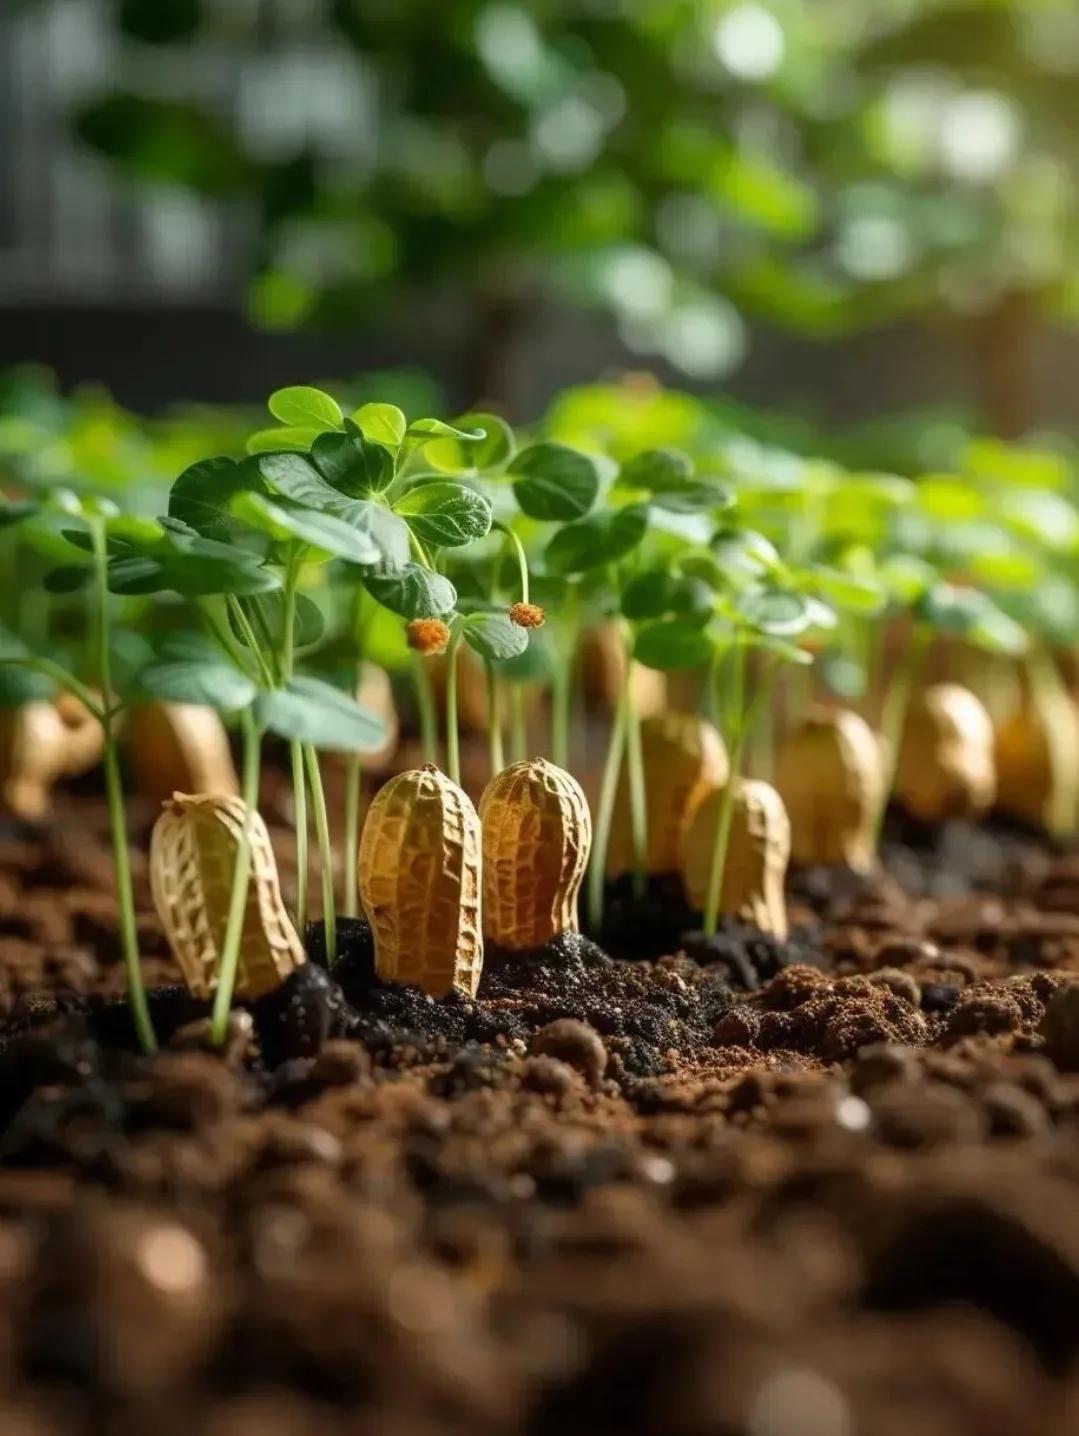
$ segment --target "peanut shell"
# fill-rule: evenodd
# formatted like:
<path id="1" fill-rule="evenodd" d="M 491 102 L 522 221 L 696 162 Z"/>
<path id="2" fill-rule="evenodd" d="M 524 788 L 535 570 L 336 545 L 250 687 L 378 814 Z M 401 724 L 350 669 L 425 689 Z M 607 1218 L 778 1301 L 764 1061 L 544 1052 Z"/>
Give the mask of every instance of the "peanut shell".
<path id="1" fill-rule="evenodd" d="M 788 932 L 784 885 L 790 855 L 791 831 L 787 813 L 779 793 L 767 783 L 740 778 L 737 783 L 726 862 L 721 889 L 719 910 L 755 924 L 760 930 L 784 941 Z M 719 803 L 723 789 L 716 789 L 698 806 L 683 834 L 681 849 L 681 869 L 687 898 L 695 909 L 705 908 Z"/>
<path id="2" fill-rule="evenodd" d="M 713 789 L 726 783 L 730 767 L 722 738 L 713 724 L 695 715 L 668 711 L 648 717 L 641 722 L 641 746 L 648 826 L 645 871 L 654 874 L 678 872 L 682 832 L 697 805 Z M 606 874 L 613 877 L 633 869 L 635 859 L 632 832 L 628 776 L 625 763 L 616 796 L 606 863 Z"/>
<path id="3" fill-rule="evenodd" d="M 53 701 L 65 728 L 66 738 L 63 754 L 63 775 L 73 777 L 90 771 L 101 758 L 104 750 L 105 736 L 103 726 L 78 697 L 69 693 L 59 693 Z M 94 697 L 99 699 L 100 695 L 95 693 Z"/>
<path id="4" fill-rule="evenodd" d="M 993 728 L 988 712 L 974 693 L 958 684 L 943 683 L 927 686 L 912 702 L 900 744 L 893 795 L 912 816 L 924 822 L 936 822 L 947 818 L 979 816 L 992 805 L 996 790 Z"/>
<path id="5" fill-rule="evenodd" d="M 479 817 L 467 794 L 431 764 L 396 775 L 378 791 L 368 811 L 360 843 L 358 871 L 361 900 L 373 930 L 377 975 L 384 980 L 416 985 L 432 996 L 444 996 L 452 987 L 474 997 L 482 971 L 483 945 L 481 922 L 481 831 Z"/>
<path id="6" fill-rule="evenodd" d="M 50 701 L 33 701 L 17 707 L 0 709 L 0 804 L 22 821 L 38 821 L 47 816 L 51 808 L 51 791 L 55 783 L 68 770 L 68 729 L 58 709 Z"/>
<path id="7" fill-rule="evenodd" d="M 1075 830 L 1079 789 L 1079 707 L 1063 687 L 1057 691 L 1033 692 L 997 729 L 994 748 L 997 773 L 997 805 L 1006 812 L 1046 829 L 1052 835 L 1062 837 Z"/>
<path id="8" fill-rule="evenodd" d="M 776 757 L 776 787 L 782 796 L 791 824 L 791 856 L 797 864 L 844 865 L 861 872 L 872 868 L 875 858 L 875 825 L 883 790 L 883 775 L 878 741 L 867 723 L 852 710 L 815 712 L 782 743 Z"/>
<path id="9" fill-rule="evenodd" d="M 491 779 L 483 792 L 479 808 L 483 837 L 484 936 L 509 951 L 537 948 L 562 931 L 577 931 L 577 899 L 591 844 L 591 816 L 582 788 L 568 772 L 542 758 L 513 763 Z"/>
<path id="10" fill-rule="evenodd" d="M 235 862 L 246 810 L 241 797 L 174 793 L 154 825 L 150 850 L 150 879 L 154 903 L 171 948 L 192 996 L 205 1000 L 214 990 L 225 931 Z M 250 814 L 251 879 L 243 923 L 235 994 L 255 998 L 275 988 L 306 960 L 302 944 L 285 910 L 269 834 L 258 812 Z"/>
<path id="11" fill-rule="evenodd" d="M 226 731 L 218 714 L 211 708 L 196 704 L 155 702 L 133 706 L 127 715 L 126 738 L 137 791 L 154 804 L 165 803 L 176 792 L 232 796 L 238 794 L 239 786 Z"/>

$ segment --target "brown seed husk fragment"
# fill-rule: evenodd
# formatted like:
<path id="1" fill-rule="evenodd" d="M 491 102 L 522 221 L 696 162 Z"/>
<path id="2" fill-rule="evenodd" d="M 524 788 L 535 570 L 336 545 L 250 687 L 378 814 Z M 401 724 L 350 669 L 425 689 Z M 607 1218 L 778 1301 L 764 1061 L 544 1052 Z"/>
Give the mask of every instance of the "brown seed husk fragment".
<path id="1" fill-rule="evenodd" d="M 912 702 L 901 741 L 894 784 L 894 796 L 912 816 L 926 823 L 957 817 L 977 817 L 992 805 L 996 791 L 993 728 L 988 712 L 973 691 L 953 683 L 939 683 L 925 688 Z"/>
<path id="2" fill-rule="evenodd" d="M 872 868 L 875 858 L 875 825 L 883 787 L 883 776 L 877 739 L 865 720 L 851 710 L 817 711 L 783 741 L 776 758 L 776 786 L 784 802 L 791 824 L 791 857 L 796 864 L 846 865 L 861 872 Z"/>
<path id="3" fill-rule="evenodd" d="M 483 832 L 484 931 L 487 938 L 505 949 L 521 951 L 537 948 L 561 932 L 577 930 L 577 899 L 591 844 L 591 816 L 582 788 L 568 772 L 540 757 L 512 764 L 490 780 L 481 798 L 479 810 Z"/>
<path id="4" fill-rule="evenodd" d="M 177 793 L 165 804 L 151 837 L 150 876 L 154 902 L 170 946 L 192 995 L 205 1000 L 215 988 L 229 905 L 233 872 L 246 811 L 242 798 L 205 794 L 188 795 Z M 243 924 L 236 984 L 236 996 L 256 997 L 274 989 L 305 960 L 303 947 L 282 903 L 275 860 L 266 826 L 258 813 L 252 813 L 247 826 L 251 851 L 251 878 Z"/>
<path id="5" fill-rule="evenodd" d="M 727 857 L 721 889 L 719 909 L 721 913 L 735 915 L 782 941 L 788 932 L 784 885 L 790 854 L 790 822 L 778 791 L 762 781 L 742 779 L 737 781 Z M 698 806 L 682 837 L 681 868 L 687 898 L 698 911 L 705 908 L 719 804 L 723 790 L 716 789 Z"/>
<path id="6" fill-rule="evenodd" d="M 644 773 L 647 820 L 647 842 L 644 870 L 652 875 L 679 871 L 681 836 L 698 803 L 728 780 L 729 766 L 726 750 L 718 730 L 708 721 L 692 714 L 667 711 L 642 720 L 641 727 L 641 750 Z M 606 864 L 607 875 L 613 877 L 633 869 L 635 860 L 633 845 L 628 775 L 624 765 L 615 801 Z"/>
<path id="7" fill-rule="evenodd" d="M 127 715 L 126 730 L 127 745 L 138 793 L 155 804 L 164 803 L 176 792 L 233 796 L 238 794 L 239 786 L 226 732 L 220 716 L 211 708 L 196 704 L 155 702 L 133 706 Z"/>
<path id="8" fill-rule="evenodd" d="M 467 794 L 431 764 L 396 775 L 377 793 L 368 811 L 359 850 L 358 871 L 361 900 L 374 934 L 377 975 L 385 981 L 413 984 L 432 996 L 443 996 L 453 988 L 475 996 L 482 970 L 483 946 L 481 919 L 481 831 L 479 817 Z"/>

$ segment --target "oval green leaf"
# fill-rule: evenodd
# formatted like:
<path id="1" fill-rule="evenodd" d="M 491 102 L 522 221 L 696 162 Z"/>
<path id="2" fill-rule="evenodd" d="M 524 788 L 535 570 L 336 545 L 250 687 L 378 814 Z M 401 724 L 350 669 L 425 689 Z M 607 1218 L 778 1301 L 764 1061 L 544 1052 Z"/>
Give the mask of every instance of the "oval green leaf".
<path id="1" fill-rule="evenodd" d="M 395 512 L 405 520 L 412 531 L 422 542 L 441 547 L 462 547 L 486 536 L 491 527 L 492 511 L 490 502 L 483 496 L 462 484 L 439 480 L 434 482 L 418 484 L 404 493 L 395 505 Z"/>
<path id="2" fill-rule="evenodd" d="M 599 490 L 599 474 L 593 461 L 584 453 L 559 443 L 544 441 L 525 448 L 515 457 L 510 471 L 516 499 L 523 513 L 534 519 L 551 522 L 569 522 L 582 518 L 591 510 Z"/>

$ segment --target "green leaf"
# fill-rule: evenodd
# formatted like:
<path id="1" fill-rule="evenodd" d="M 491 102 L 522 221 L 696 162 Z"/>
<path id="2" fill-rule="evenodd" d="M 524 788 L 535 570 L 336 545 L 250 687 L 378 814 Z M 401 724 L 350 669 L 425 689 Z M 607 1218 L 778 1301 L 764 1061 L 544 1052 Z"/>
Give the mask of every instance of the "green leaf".
<path id="1" fill-rule="evenodd" d="M 813 618 L 807 599 L 801 594 L 757 587 L 742 590 L 736 597 L 736 607 L 744 620 L 761 633 L 779 637 L 791 637 L 799 635 L 811 626 Z"/>
<path id="2" fill-rule="evenodd" d="M 327 481 L 307 458 L 298 454 L 279 453 L 263 455 L 259 460 L 260 473 L 272 489 L 306 507 L 339 519 L 370 538 L 379 554 L 379 563 L 388 568 L 396 568 L 407 562 L 409 554 L 408 530 L 404 522 L 384 506 L 371 501 L 354 498 L 340 492 Z"/>
<path id="3" fill-rule="evenodd" d="M 431 483 L 418 484 L 406 491 L 395 504 L 395 512 L 406 520 L 413 533 L 423 542 L 442 547 L 461 547 L 486 536 L 491 527 L 492 511 L 490 502 L 483 496 L 462 484 L 439 480 Z"/>
<path id="4" fill-rule="evenodd" d="M 282 688 L 260 695 L 257 705 L 258 716 L 267 729 L 284 738 L 312 744 L 318 748 L 361 753 L 377 751 L 385 741 L 385 729 L 381 720 L 358 704 L 345 692 L 318 678 L 299 676 L 293 678 Z"/>
<path id="5" fill-rule="evenodd" d="M 623 465 L 618 480 L 619 484 L 626 487 L 645 489 L 653 493 L 660 493 L 683 488 L 693 479 L 694 466 L 690 457 L 681 450 L 673 448 L 657 448 L 642 452 Z"/>
<path id="6" fill-rule="evenodd" d="M 284 451 L 307 452 L 322 433 L 322 429 L 309 426 L 301 427 L 285 427 L 261 430 L 249 436 L 246 445 L 248 455 Z"/>
<path id="7" fill-rule="evenodd" d="M 702 481 L 688 485 L 682 489 L 665 491 L 654 495 L 652 501 L 655 507 L 674 513 L 693 513 L 720 512 L 733 506 L 735 498 L 731 490 L 717 482 Z"/>
<path id="8" fill-rule="evenodd" d="M 238 525 L 232 511 L 232 501 L 237 494 L 245 492 L 261 492 L 263 487 L 256 460 L 237 462 L 229 458 L 219 457 L 201 461 L 189 467 L 175 480 L 170 491 L 168 510 L 169 516 L 180 520 L 206 537 L 226 541 L 236 533 Z"/>
<path id="9" fill-rule="evenodd" d="M 280 542 L 300 542 L 326 555 L 334 556 L 359 565 L 370 566 L 381 561 L 381 552 L 369 534 L 332 515 L 308 508 L 287 499 L 270 499 L 261 494 L 240 493 L 234 501 L 234 512 L 246 523 Z"/>
<path id="10" fill-rule="evenodd" d="M 919 605 L 918 616 L 940 633 L 962 637 L 987 651 L 1011 655 L 1021 654 L 1027 648 L 1027 638 L 1024 629 L 995 604 L 986 594 L 974 589 L 939 581 L 928 592 Z"/>
<path id="11" fill-rule="evenodd" d="M 346 421 L 346 432 L 321 434 L 311 446 L 311 459 L 321 475 L 333 488 L 350 497 L 366 498 L 387 488 L 395 476 L 392 456 L 382 444 L 369 439 L 350 421 Z"/>
<path id="12" fill-rule="evenodd" d="M 528 631 L 515 625 L 505 613 L 485 611 L 470 614 L 463 620 L 465 641 L 479 656 L 495 661 L 505 661 L 517 657 L 528 648 Z"/>
<path id="13" fill-rule="evenodd" d="M 600 565 L 617 562 L 640 544 L 647 530 L 648 518 L 647 505 L 634 505 L 593 515 L 567 526 L 554 535 L 547 547 L 545 555 L 548 568 L 554 573 L 563 575 L 583 572 Z"/>
<path id="14" fill-rule="evenodd" d="M 811 585 L 819 594 L 847 612 L 870 615 L 879 612 L 884 605 L 886 595 L 880 583 L 871 578 L 860 577 L 840 570 L 822 566 L 814 566 L 810 573 Z"/>
<path id="15" fill-rule="evenodd" d="M 599 490 L 599 475 L 594 463 L 586 454 L 562 444 L 544 441 L 525 448 L 514 459 L 510 472 L 514 482 L 514 494 L 520 508 L 527 516 L 543 521 L 567 522 L 582 518 L 592 508 Z"/>
<path id="16" fill-rule="evenodd" d="M 483 431 L 484 437 L 478 440 L 435 439 L 425 445 L 424 454 L 426 460 L 439 470 L 451 473 L 464 474 L 494 473 L 502 470 L 513 457 L 516 447 L 513 432 L 509 425 L 497 415 L 484 412 L 471 412 L 458 419 L 458 426 L 464 431 Z"/>
<path id="17" fill-rule="evenodd" d="M 84 587 L 89 581 L 93 571 L 89 565 L 66 565 L 52 570 L 43 577 L 42 586 L 48 592 L 57 594 L 72 593 Z"/>
<path id="18" fill-rule="evenodd" d="M 422 444 L 431 439 L 455 439 L 459 441 L 478 442 L 485 437 L 483 430 L 478 428 L 467 430 L 455 426 L 436 418 L 427 417 L 418 419 L 409 424 L 406 436 L 416 444 Z"/>
<path id="19" fill-rule="evenodd" d="M 440 617 L 452 612 L 457 602 L 457 595 L 454 585 L 446 578 L 418 564 L 409 563 L 393 574 L 370 574 L 365 577 L 365 584 L 372 596 L 384 607 L 408 619 Z"/>
<path id="20" fill-rule="evenodd" d="M 721 530 L 714 538 L 711 546 L 726 581 L 735 585 L 777 570 L 781 566 L 778 552 L 772 542 L 763 535 L 751 530 Z"/>
<path id="21" fill-rule="evenodd" d="M 323 637 L 326 625 L 321 609 L 309 596 L 298 592 L 294 597 L 293 638 L 295 650 L 306 649 L 318 643 Z M 284 624 L 284 595 L 279 590 L 252 596 L 247 603 L 258 609 L 264 626 L 274 636 L 283 634 Z M 234 638 L 240 646 L 247 647 L 247 640 L 230 607 L 227 614 L 229 626 Z"/>
<path id="22" fill-rule="evenodd" d="M 637 633 L 634 646 L 634 658 L 647 667 L 664 671 L 698 667 L 709 662 L 713 652 L 713 640 L 702 626 L 686 618 L 674 618 L 651 623 L 641 628 Z"/>
<path id="23" fill-rule="evenodd" d="M 305 386 L 290 386 L 278 390 L 271 395 L 268 402 L 269 411 L 284 425 L 300 427 L 314 427 L 317 431 L 340 428 L 343 421 L 341 409 L 334 399 L 316 388 Z"/>
<path id="24" fill-rule="evenodd" d="M 124 594 L 143 594 L 172 590 L 190 597 L 222 593 L 243 596 L 279 588 L 280 582 L 276 575 L 262 566 L 259 556 L 200 536 L 176 518 L 165 518 L 160 522 L 165 533 L 155 545 L 146 545 L 143 550 L 118 555 L 110 560 L 108 570 L 110 591 Z"/>
<path id="25" fill-rule="evenodd" d="M 216 644 L 199 634 L 178 634 L 166 640 L 157 658 L 138 673 L 134 684 L 141 694 L 159 701 L 202 704 L 227 713 L 247 707 L 255 700 L 257 688 L 250 678 L 233 664 Z"/>
<path id="26" fill-rule="evenodd" d="M 407 428 L 407 422 L 404 413 L 396 406 L 391 404 L 372 402 L 363 405 L 354 412 L 353 419 L 367 440 L 391 448 L 396 448 L 403 442 Z"/>
<path id="27" fill-rule="evenodd" d="M 13 500 L 0 496 L 0 528 L 11 526 L 36 513 L 39 506 L 34 502 L 27 500 Z"/>
<path id="28" fill-rule="evenodd" d="M 0 663 L 0 709 L 19 708 L 31 702 L 49 700 L 56 691 L 56 686 L 52 679 L 32 668 Z"/>
<path id="29" fill-rule="evenodd" d="M 712 598 L 710 586 L 699 579 L 671 573 L 669 569 L 663 568 L 648 571 L 634 577 L 623 590 L 621 607 L 624 615 L 634 622 L 657 618 L 670 614 L 689 616 L 695 614 L 704 622 L 712 611 Z"/>

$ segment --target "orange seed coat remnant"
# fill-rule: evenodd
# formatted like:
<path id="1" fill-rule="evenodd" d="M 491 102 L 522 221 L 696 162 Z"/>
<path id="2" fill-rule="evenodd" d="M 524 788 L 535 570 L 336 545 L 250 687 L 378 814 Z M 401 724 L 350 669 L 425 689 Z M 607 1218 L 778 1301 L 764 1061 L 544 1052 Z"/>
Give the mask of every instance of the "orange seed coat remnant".
<path id="1" fill-rule="evenodd" d="M 214 989 L 226 927 L 234 867 L 247 811 L 241 797 L 174 793 L 154 825 L 150 851 L 150 879 L 154 903 L 171 948 L 192 996 L 205 1000 Z M 242 930 L 236 986 L 237 996 L 256 997 L 272 990 L 305 961 L 303 946 L 284 908 L 270 837 L 261 816 L 255 811 L 247 820 L 251 855 L 251 877 Z"/>
<path id="2" fill-rule="evenodd" d="M 534 629 L 542 627 L 546 620 L 545 610 L 539 605 L 523 602 L 516 602 L 509 608 L 509 617 L 514 624 L 525 629 Z"/>
<path id="3" fill-rule="evenodd" d="M 589 808 L 582 788 L 568 772 L 543 758 L 514 762 L 491 779 L 482 795 L 479 808 L 483 834 L 484 933 L 489 940 L 506 949 L 521 951 L 539 947 L 562 931 L 577 931 L 577 900 L 591 845 L 592 829 Z"/>
<path id="4" fill-rule="evenodd" d="M 427 655 L 444 653 L 449 643 L 451 636 L 449 626 L 440 619 L 430 618 L 411 619 L 406 626 L 406 640 L 409 647 L 420 654 Z"/>
<path id="5" fill-rule="evenodd" d="M 729 764 L 723 740 L 713 724 L 694 715 L 669 710 L 644 719 L 640 726 L 642 763 L 645 783 L 645 800 L 648 823 L 644 870 L 651 874 L 678 872 L 681 835 L 697 804 L 728 779 Z M 634 861 L 628 776 L 624 769 L 615 800 L 606 864 L 607 875 L 613 877 L 633 869 Z"/>
<path id="6" fill-rule="evenodd" d="M 374 935 L 376 971 L 382 980 L 413 984 L 432 996 L 443 996 L 453 988 L 474 997 L 484 963 L 481 918 L 481 832 L 479 816 L 467 794 L 431 764 L 396 775 L 378 791 L 368 811 L 358 855 L 359 893 Z"/>
<path id="7" fill-rule="evenodd" d="M 756 925 L 762 931 L 783 941 L 788 931 L 784 886 L 790 855 L 790 823 L 782 800 L 776 789 L 759 780 L 738 779 L 719 907 L 721 913 L 733 914 Z M 718 808 L 723 790 L 717 788 L 698 807 L 683 835 L 681 868 L 687 897 L 695 908 L 703 910 L 706 902 Z"/>

